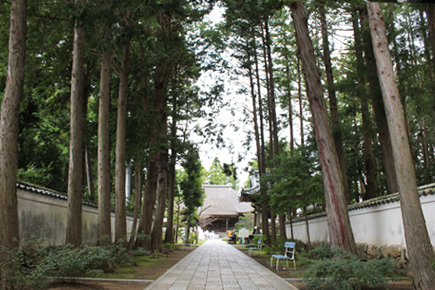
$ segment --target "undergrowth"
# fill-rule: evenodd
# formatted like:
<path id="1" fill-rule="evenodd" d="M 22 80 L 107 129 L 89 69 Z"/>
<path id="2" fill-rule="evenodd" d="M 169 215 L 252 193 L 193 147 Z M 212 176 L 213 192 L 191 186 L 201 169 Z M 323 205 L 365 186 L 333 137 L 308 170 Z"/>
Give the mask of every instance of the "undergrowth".
<path id="1" fill-rule="evenodd" d="M 366 286 L 373 287 L 382 287 L 388 290 L 388 281 L 392 279 L 397 280 L 398 271 L 394 263 L 388 258 L 365 261 L 360 260 L 357 256 L 350 253 L 342 249 L 336 248 L 331 248 L 325 243 L 310 251 L 308 255 L 311 259 L 300 257 L 301 261 L 309 267 L 303 273 L 304 283 L 308 283 L 306 289 L 311 290 L 318 290 L 322 289 L 335 290 L 359 290 Z"/>
<path id="2" fill-rule="evenodd" d="M 66 245 L 58 247 L 43 245 L 43 239 L 32 239 L 22 246 L 16 249 L 10 250 L 4 248 L 0 250 L 6 253 L 6 259 L 3 265 L 1 265 L 5 275 L 4 281 L 9 289 L 46 289 L 50 281 L 46 277 L 51 277 L 61 280 L 65 277 L 73 278 L 76 277 L 98 277 L 102 275 L 104 271 L 112 269 L 118 265 L 128 263 L 136 256 L 143 256 L 151 253 L 140 248 L 128 252 L 126 247 L 127 243 L 124 241 L 103 246 L 93 246 L 85 244 L 74 249 L 71 245 Z"/>

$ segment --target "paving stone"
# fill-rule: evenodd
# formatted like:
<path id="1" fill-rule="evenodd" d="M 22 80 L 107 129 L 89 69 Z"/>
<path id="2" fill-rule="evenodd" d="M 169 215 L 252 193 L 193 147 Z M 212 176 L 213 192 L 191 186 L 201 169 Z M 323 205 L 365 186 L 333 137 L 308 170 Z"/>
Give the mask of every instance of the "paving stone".
<path id="1" fill-rule="evenodd" d="M 268 290 L 294 290 L 295 288 L 275 274 L 235 248 L 219 240 L 210 240 L 205 243 L 193 251 L 182 260 L 145 289 L 162 290 Z"/>

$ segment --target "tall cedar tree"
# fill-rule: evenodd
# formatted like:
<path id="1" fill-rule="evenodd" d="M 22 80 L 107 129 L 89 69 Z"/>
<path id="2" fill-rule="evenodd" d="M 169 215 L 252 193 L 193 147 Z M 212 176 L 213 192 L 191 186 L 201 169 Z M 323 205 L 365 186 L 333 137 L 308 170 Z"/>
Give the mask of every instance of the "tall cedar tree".
<path id="1" fill-rule="evenodd" d="M 414 288 L 423 290 L 435 288 L 435 274 L 431 268 L 431 264 L 435 258 L 435 253 L 428 234 L 417 188 L 417 184 L 413 161 L 410 150 L 407 133 L 404 129 L 406 125 L 403 109 L 399 96 L 399 92 L 395 77 L 391 60 L 382 12 L 380 3 L 374 3 L 368 2 L 367 6 L 370 23 L 370 28 L 378 72 L 390 132 L 400 197 L 405 236 L 409 257 L 414 278 Z"/>
<path id="2" fill-rule="evenodd" d="M 317 67 L 312 42 L 309 36 L 307 18 L 305 14 L 303 2 L 298 1 L 290 1 L 290 7 L 295 28 L 297 42 L 300 51 L 303 68 L 307 86 L 307 94 L 310 105 L 316 135 L 316 139 L 321 163 L 327 208 L 329 234 L 331 246 L 343 248 L 356 255 L 356 246 L 349 219 L 341 170 L 334 143 L 330 121 L 326 109 L 326 103 L 323 97 L 323 89 L 320 80 L 320 76 Z"/>
<path id="3" fill-rule="evenodd" d="M 387 183 L 389 193 L 394 193 L 398 191 L 396 174 L 393 156 L 391 146 L 391 141 L 382 97 L 381 90 L 379 83 L 379 79 L 377 75 L 376 65 L 373 53 L 373 47 L 371 39 L 368 21 L 367 10 L 365 3 L 361 3 L 359 7 L 359 14 L 363 34 L 362 32 L 364 54 L 366 63 L 367 73 L 370 89 L 370 93 L 372 97 L 372 102 L 375 118 L 377 130 L 379 134 L 379 138 Z"/>
<path id="4" fill-rule="evenodd" d="M 111 240 L 111 224 L 110 201 L 110 159 L 109 136 L 109 109 L 110 99 L 109 95 L 110 85 L 110 70 L 111 52 L 103 52 L 101 59 L 100 89 L 99 96 L 98 138 L 98 165 L 97 169 L 98 181 L 98 200 L 99 204 L 98 209 L 98 235 L 99 243 L 105 242 L 110 244 Z"/>
<path id="5" fill-rule="evenodd" d="M 84 95 L 83 97 L 84 74 L 83 70 L 84 66 L 84 29 L 83 24 L 78 18 L 75 22 L 73 48 L 73 58 L 71 84 L 70 140 L 69 157 L 68 188 L 68 212 L 66 234 L 66 238 L 65 243 L 77 247 L 82 244 L 82 196 L 81 188 L 82 186 L 83 168 L 82 164 L 83 160 L 83 152 L 82 148 L 83 142 L 83 119 L 84 115 L 83 108 Z M 82 5 L 82 1 L 76 0 L 77 9 Z"/>
<path id="6" fill-rule="evenodd" d="M 8 67 L 5 92 L 1 103 L 0 136 L 0 202 L 2 209 L 0 212 L 0 223 L 1 227 L 0 236 L 0 247 L 14 248 L 18 246 L 18 216 L 16 187 L 17 169 L 17 146 L 20 103 L 23 95 L 25 64 L 26 62 L 26 10 L 27 4 L 26 0 L 11 1 L 10 20 L 9 49 Z M 5 252 L 0 250 L 0 264 L 2 264 Z M 2 278 L 1 269 L 0 270 L 0 278 Z"/>
<path id="7" fill-rule="evenodd" d="M 334 141 L 336 148 L 340 164 L 340 166 L 343 176 L 343 182 L 346 196 L 346 200 L 349 205 L 351 201 L 350 194 L 348 186 L 348 182 L 343 145 L 337 102 L 336 93 L 334 82 L 330 52 L 329 48 L 328 33 L 326 17 L 326 9 L 324 4 L 321 4 L 320 8 L 320 12 L 322 31 L 323 60 L 324 62 L 327 80 L 327 88 L 329 97 L 329 101 Z"/>
<path id="8" fill-rule="evenodd" d="M 127 233 L 126 222 L 126 204 L 125 181 L 126 173 L 125 169 L 126 159 L 126 129 L 127 107 L 128 82 L 129 70 L 130 45 L 128 42 L 124 47 L 124 53 L 121 66 L 119 86 L 118 101 L 117 123 L 116 136 L 116 150 L 115 173 L 115 241 L 119 241 L 125 237 Z"/>

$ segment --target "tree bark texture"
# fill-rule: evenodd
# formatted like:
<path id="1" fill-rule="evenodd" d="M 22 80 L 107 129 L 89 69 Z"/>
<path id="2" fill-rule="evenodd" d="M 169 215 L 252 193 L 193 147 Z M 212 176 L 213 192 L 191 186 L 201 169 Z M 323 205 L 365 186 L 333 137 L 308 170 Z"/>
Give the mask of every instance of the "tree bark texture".
<path id="1" fill-rule="evenodd" d="M 0 214 L 0 247 L 6 247 L 12 249 L 18 247 L 18 240 L 19 236 L 18 227 L 18 216 L 16 184 L 17 176 L 17 151 L 19 115 L 20 104 L 23 94 L 26 54 L 26 14 L 27 0 L 15 0 L 11 2 L 10 20 L 9 51 L 8 66 L 5 90 L 1 105 L 0 132 L 0 203 L 1 207 Z M 0 251 L 0 266 L 4 259 L 6 254 Z M 0 279 L 3 277 L 0 267 Z"/>
<path id="2" fill-rule="evenodd" d="M 254 130 L 256 149 L 259 168 L 262 166 L 261 152 L 260 141 L 257 113 L 256 98 L 254 87 L 253 74 L 251 65 L 248 65 L 248 72 L 250 83 L 251 94 L 252 104 L 252 110 L 253 116 Z M 248 58 L 248 63 L 251 63 L 251 60 L 249 58 L 249 52 L 247 52 Z"/>
<path id="3" fill-rule="evenodd" d="M 269 215 L 269 210 L 268 206 L 269 202 L 269 199 L 265 185 L 260 186 L 260 195 L 262 202 L 262 226 L 263 234 L 265 237 L 265 244 L 270 246 L 271 240 L 268 221 Z M 270 96 L 270 90 L 268 68 L 268 64 L 267 57 L 265 40 L 263 26 L 262 28 L 262 33 L 263 53 L 265 72 L 267 96 L 267 103 L 269 102 Z M 262 157 L 263 161 L 263 167 L 260 172 L 260 183 L 261 181 L 261 176 L 266 176 L 265 153 Z M 263 154 L 265 151 L 264 142 L 262 145 Z M 265 143 L 265 135 L 263 135 L 263 140 Z M 271 147 L 272 145 L 271 141 L 270 143 Z M 270 151 L 273 152 L 273 150 Z"/>
<path id="4" fill-rule="evenodd" d="M 299 104 L 300 124 L 300 131 L 301 143 L 301 147 L 304 147 L 304 133 L 303 116 L 303 112 L 302 93 L 302 84 L 301 75 L 300 60 L 300 56 L 298 53 L 297 59 L 298 57 L 297 64 L 298 84 L 298 96 Z"/>
<path id="5" fill-rule="evenodd" d="M 129 248 L 130 252 L 133 249 L 135 242 L 138 215 L 141 201 L 142 197 L 142 168 L 140 163 L 139 154 L 138 150 L 137 149 L 135 156 L 135 198 L 133 216 L 133 223 L 130 238 L 129 244 Z"/>
<path id="6" fill-rule="evenodd" d="M 174 214 L 174 205 L 175 187 L 175 183 L 176 173 L 175 169 L 176 157 L 176 152 L 174 148 L 172 148 L 171 152 L 169 168 L 168 175 L 168 202 L 167 217 L 166 230 L 165 239 L 165 243 L 174 243 L 174 236 L 173 232 L 174 224 L 173 220 Z"/>
<path id="7" fill-rule="evenodd" d="M 117 119 L 116 142 L 115 178 L 115 241 L 119 241 L 127 236 L 126 221 L 126 195 L 125 191 L 126 169 L 125 171 L 126 163 L 126 128 L 127 106 L 128 83 L 130 47 L 128 43 L 124 48 L 124 54 L 121 66 L 121 70 L 118 97 Z"/>
<path id="8" fill-rule="evenodd" d="M 295 28 L 297 42 L 300 51 L 307 88 L 307 94 L 310 105 L 316 134 L 316 138 L 322 169 L 325 194 L 329 234 L 331 246 L 343 248 L 351 252 L 356 254 L 356 246 L 349 219 L 341 170 L 333 139 L 332 130 L 326 108 L 326 103 L 323 97 L 323 91 L 318 70 L 316 64 L 313 47 L 308 30 L 307 19 L 302 2 L 298 1 L 291 1 L 290 6 Z"/>
<path id="9" fill-rule="evenodd" d="M 341 133 L 340 123 L 338 111 L 336 93 L 335 88 L 330 54 L 327 28 L 326 13 L 324 5 L 320 9 L 321 22 L 322 28 L 322 33 L 323 57 L 325 68 L 327 80 L 327 88 L 329 97 L 329 101 L 332 127 L 334 142 L 338 156 L 341 170 L 342 171 L 345 194 L 347 204 L 351 203 L 350 193 L 349 191 L 347 173 Z"/>
<path id="10" fill-rule="evenodd" d="M 377 130 L 379 134 L 379 139 L 385 171 L 389 193 L 393 193 L 398 192 L 396 172 L 394 162 L 391 144 L 390 134 L 384 107 L 384 103 L 379 82 L 378 73 L 376 69 L 376 64 L 373 52 L 373 47 L 370 35 L 367 11 L 365 3 L 362 3 L 359 8 L 360 18 L 363 33 L 362 35 L 364 43 L 363 44 L 367 70 L 367 74 L 372 98 L 372 102 L 375 118 Z"/>
<path id="11" fill-rule="evenodd" d="M 177 121 L 173 118 L 171 125 L 171 153 L 168 172 L 168 194 L 167 217 L 166 230 L 165 239 L 165 243 L 174 243 L 173 227 L 174 223 L 173 221 L 174 211 L 175 184 L 176 174 L 176 166 L 177 150 L 175 141 L 177 137 Z M 174 97 L 173 102 L 173 111 L 176 112 L 177 108 L 177 98 Z"/>
<path id="12" fill-rule="evenodd" d="M 157 185 L 156 192 L 156 206 L 155 217 L 152 229 L 152 249 L 159 252 L 161 251 L 162 241 L 163 226 L 163 222 L 166 206 L 167 183 L 168 175 L 168 150 L 163 148 L 160 154 L 159 163 L 159 172 Z M 167 133 L 167 129 L 162 128 L 164 132 L 162 132 L 163 134 Z M 168 119 L 165 116 L 164 119 Z"/>
<path id="13" fill-rule="evenodd" d="M 77 247 L 82 244 L 82 199 L 81 195 L 83 162 L 83 152 L 82 148 L 83 142 L 83 103 L 84 99 L 83 90 L 83 86 L 84 74 L 83 70 L 84 64 L 84 29 L 77 19 L 74 31 L 72 76 L 71 79 L 71 108 L 69 162 L 68 185 L 68 206 L 66 236 L 65 243 Z"/>
<path id="14" fill-rule="evenodd" d="M 435 289 L 435 274 L 431 268 L 431 264 L 435 258 L 435 254 L 429 238 L 417 188 L 417 184 L 412 157 L 410 152 L 408 138 L 406 128 L 406 122 L 392 65 L 381 7 L 379 3 L 368 2 L 367 6 L 370 23 L 370 27 L 374 51 L 383 97 L 391 139 L 398 183 L 404 229 L 404 234 L 414 279 L 414 285 L 415 289 Z"/>
<path id="15" fill-rule="evenodd" d="M 367 82 L 365 76 L 363 69 L 364 67 L 364 63 L 362 51 L 361 35 L 360 31 L 356 11 L 355 9 L 352 13 L 353 28 L 355 39 L 355 52 L 357 63 L 357 67 L 359 78 L 359 84 L 361 87 L 361 91 L 362 93 L 360 97 L 361 101 L 361 107 L 363 123 L 364 154 L 365 159 L 365 163 L 367 182 L 367 187 L 364 198 L 368 199 L 376 197 L 376 180 L 374 159 L 372 146 L 371 129 L 371 125 L 369 109 L 366 91 Z"/>
<path id="16" fill-rule="evenodd" d="M 86 173 L 88 189 L 88 194 L 91 200 L 93 200 L 94 196 L 93 188 L 94 186 L 93 180 L 92 169 L 91 159 L 89 153 L 88 147 L 86 145 L 85 149 L 85 153 L 86 169 Z"/>
<path id="17" fill-rule="evenodd" d="M 294 135 L 293 118 L 293 114 L 292 97 L 291 93 L 290 76 L 290 68 L 289 63 L 290 63 L 287 56 L 285 56 L 286 64 L 286 71 L 287 79 L 289 80 L 288 95 L 288 104 L 289 124 L 289 135 L 290 151 L 292 157 L 294 153 Z"/>
<path id="18" fill-rule="evenodd" d="M 110 66 L 111 56 L 110 52 L 103 52 L 101 63 L 99 105 L 98 134 L 98 167 L 97 171 L 98 177 L 98 234 L 99 244 L 110 243 L 112 239 L 111 236 L 111 225 L 110 202 L 110 159 L 109 136 L 109 110 L 110 98 L 109 94 L 110 88 Z"/>
<path id="19" fill-rule="evenodd" d="M 161 144 L 161 151 L 158 164 L 159 171 L 156 192 L 156 206 L 155 217 L 152 229 L 152 249 L 159 252 L 161 251 L 162 242 L 163 222 L 166 206 L 167 185 L 169 164 L 168 161 L 168 150 L 165 144 Z M 163 143 L 167 141 L 168 130 L 167 123 L 168 117 L 166 113 L 163 113 L 164 109 L 162 111 L 161 122 L 162 123 L 160 137 Z"/>

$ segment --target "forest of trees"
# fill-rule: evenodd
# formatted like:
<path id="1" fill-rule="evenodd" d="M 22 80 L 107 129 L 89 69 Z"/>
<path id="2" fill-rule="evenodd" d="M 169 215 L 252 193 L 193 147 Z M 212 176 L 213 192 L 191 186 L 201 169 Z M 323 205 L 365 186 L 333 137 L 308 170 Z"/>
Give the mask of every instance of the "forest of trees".
<path id="1" fill-rule="evenodd" d="M 327 210 L 331 245 L 355 252 L 356 248 L 347 212 L 347 205 L 383 195 L 400 192 L 406 241 L 417 290 L 435 288 L 435 276 L 430 267 L 435 255 L 427 233 L 416 186 L 433 182 L 435 174 L 435 125 L 433 118 L 435 27 L 435 7 L 431 4 L 372 3 L 356 0 L 341 2 L 325 0 L 295 1 L 190 1 L 182 0 L 160 1 L 39 0 L 35 1 L 14 0 L 0 5 L 0 40 L 4 48 L 0 54 L 0 95 L 1 99 L 0 134 L 0 246 L 18 247 L 16 179 L 65 192 L 68 196 L 68 221 L 65 241 L 75 246 L 82 245 L 81 200 L 86 199 L 99 203 L 99 241 L 111 242 L 106 237 L 111 235 L 110 208 L 115 207 L 115 242 L 120 241 L 130 233 L 129 246 L 160 251 L 163 242 L 174 243 L 173 232 L 162 235 L 164 215 L 168 217 L 167 228 L 173 228 L 174 204 L 176 194 L 188 204 L 184 217 L 187 223 L 204 197 L 198 182 L 203 181 L 197 145 L 189 140 L 193 130 L 207 142 L 222 145 L 225 126 L 216 122 L 216 116 L 224 107 L 243 112 L 247 147 L 255 147 L 262 186 L 258 199 L 262 209 L 263 231 L 267 243 L 275 243 L 278 232 L 284 236 L 286 217 L 290 218 L 298 208 L 317 203 Z M 236 188 L 236 166 L 215 160 L 211 170 L 220 174 L 207 176 L 211 184 L 230 183 Z M 243 99 L 244 108 L 234 108 L 226 96 L 228 81 L 223 81 L 225 75 L 238 81 L 237 94 L 229 97 Z M 135 240 L 136 233 L 126 232 L 126 210 L 131 210 L 138 219 L 137 231 L 152 238 Z M 215 23 L 205 19 L 216 5 L 223 9 L 222 21 Z M 208 73 L 221 76 L 211 85 L 198 84 L 199 77 Z M 126 192 L 126 173 L 133 176 L 132 192 Z M 184 168 L 184 178 L 177 178 L 177 164 Z M 273 218 L 269 227 L 268 216 L 278 216 L 279 232 Z M 281 138 L 286 129 L 290 138 Z"/>

